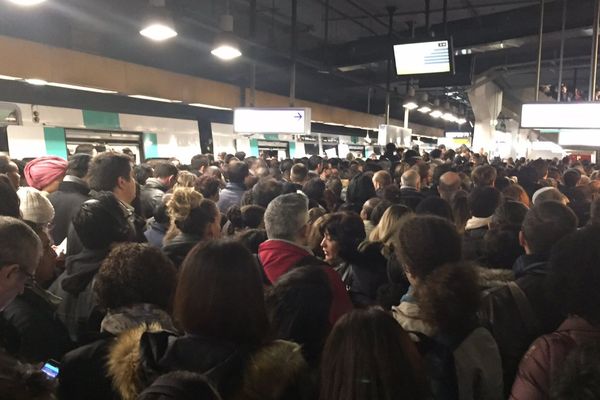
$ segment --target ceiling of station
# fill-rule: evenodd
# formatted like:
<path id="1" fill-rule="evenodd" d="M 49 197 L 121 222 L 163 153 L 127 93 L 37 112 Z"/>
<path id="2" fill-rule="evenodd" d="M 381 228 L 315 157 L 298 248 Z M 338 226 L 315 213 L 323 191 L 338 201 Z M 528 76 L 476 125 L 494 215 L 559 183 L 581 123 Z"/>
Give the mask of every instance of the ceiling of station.
<path id="1" fill-rule="evenodd" d="M 452 35 L 456 49 L 470 50 L 470 55 L 456 57 L 457 79 L 411 80 L 411 84 L 433 96 L 444 97 L 448 92 L 463 93 L 475 77 L 485 75 L 490 77 L 516 99 L 518 93 L 534 86 L 539 22 L 539 0 L 447 0 L 447 24 L 443 19 L 443 0 L 430 0 L 429 33 L 426 28 L 426 0 L 298 0 L 298 51 L 297 98 L 364 111 L 368 108 L 368 93 L 371 92 L 371 113 L 383 113 L 387 75 L 386 63 L 392 43 L 419 37 Z M 25 10 L 0 1 L 0 34 L 67 48 L 244 86 L 249 84 L 249 62 L 257 63 L 256 85 L 258 89 L 285 95 L 289 92 L 292 0 L 256 0 L 255 36 L 250 34 L 252 0 L 230 0 L 230 9 L 235 21 L 235 34 L 240 39 L 244 54 L 243 58 L 227 64 L 209 54 L 218 28 L 219 15 L 226 13 L 226 0 L 167 0 L 167 6 L 174 18 L 179 35 L 173 40 L 158 44 L 149 41 L 138 34 L 144 11 L 149 3 L 145 0 L 50 0 L 41 7 Z M 568 0 L 564 77 L 574 86 L 588 86 L 593 0 Z M 542 83 L 556 84 L 558 80 L 558 54 L 563 6 L 563 0 L 546 0 L 545 35 L 543 58 Z M 406 92 L 407 80 L 392 76 L 391 85 L 397 94 L 392 100 L 392 116 L 402 117 L 401 99 Z M 392 40 L 388 38 L 388 7 L 394 7 Z"/>

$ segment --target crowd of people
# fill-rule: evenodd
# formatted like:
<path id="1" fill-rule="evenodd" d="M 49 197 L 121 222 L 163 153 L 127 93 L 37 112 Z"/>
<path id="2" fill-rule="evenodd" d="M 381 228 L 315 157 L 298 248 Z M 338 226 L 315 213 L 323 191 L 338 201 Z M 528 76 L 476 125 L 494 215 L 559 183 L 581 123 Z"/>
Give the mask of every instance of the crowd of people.
<path id="1" fill-rule="evenodd" d="M 279 160 L 263 157 L 247 157 L 244 153 L 194 156 L 188 166 L 172 160 L 153 160 L 137 166 L 129 154 L 77 152 L 66 160 L 51 155 L 24 162 L 0 155 L 0 399 L 22 400 L 283 399 L 313 400 L 485 400 L 600 399 L 600 245 L 600 171 L 594 164 L 560 160 L 490 159 L 465 147 L 455 150 L 440 147 L 426 154 L 388 144 L 380 156 L 366 160 L 313 157 Z M 55 378 L 43 373 L 48 362 L 60 370 Z"/>

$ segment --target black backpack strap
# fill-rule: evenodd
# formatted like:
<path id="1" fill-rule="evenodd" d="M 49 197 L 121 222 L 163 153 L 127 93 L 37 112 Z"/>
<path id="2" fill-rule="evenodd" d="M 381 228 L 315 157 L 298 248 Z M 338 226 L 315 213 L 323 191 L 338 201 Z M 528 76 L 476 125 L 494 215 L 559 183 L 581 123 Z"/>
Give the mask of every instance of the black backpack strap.
<path id="1" fill-rule="evenodd" d="M 507 286 L 515 302 L 521 318 L 529 335 L 537 337 L 541 331 L 540 323 L 526 295 L 516 282 L 510 281 Z"/>

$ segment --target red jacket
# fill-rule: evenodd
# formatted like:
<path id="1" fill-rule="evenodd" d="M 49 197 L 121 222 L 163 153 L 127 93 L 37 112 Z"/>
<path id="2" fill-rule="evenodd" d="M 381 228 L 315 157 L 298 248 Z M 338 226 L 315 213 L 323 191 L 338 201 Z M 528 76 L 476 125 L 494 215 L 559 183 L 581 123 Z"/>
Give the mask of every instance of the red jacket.
<path id="1" fill-rule="evenodd" d="M 516 379 L 512 388 L 510 400 L 543 400 L 549 398 L 551 384 L 556 373 L 560 372 L 562 365 L 569 353 L 577 347 L 591 341 L 596 341 L 600 339 L 600 329 L 590 325 L 585 319 L 573 316 L 566 319 L 556 331 L 550 334 L 544 335 L 535 340 L 521 361 Z"/>
<path id="2" fill-rule="evenodd" d="M 298 262 L 311 255 L 308 251 L 301 247 L 286 241 L 278 240 L 268 240 L 259 246 L 258 255 L 266 275 L 273 284 L 283 275 L 291 269 Z M 328 277 L 333 296 L 330 312 L 329 320 L 332 326 L 344 314 L 352 310 L 353 307 L 349 296 L 339 274 L 332 268 L 326 264 L 322 263 L 322 267 Z"/>

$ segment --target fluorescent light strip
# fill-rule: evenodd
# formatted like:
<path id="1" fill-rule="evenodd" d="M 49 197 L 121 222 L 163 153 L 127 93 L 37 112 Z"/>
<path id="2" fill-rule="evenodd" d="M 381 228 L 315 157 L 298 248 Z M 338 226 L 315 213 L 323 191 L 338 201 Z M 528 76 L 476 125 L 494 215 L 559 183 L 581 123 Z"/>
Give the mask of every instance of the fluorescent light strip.
<path id="1" fill-rule="evenodd" d="M 118 92 L 110 90 L 95 88 L 83 86 L 73 85 L 60 83 L 50 82 L 46 85 L 50 86 L 68 89 L 84 91 L 107 94 L 113 94 L 118 93 Z"/>
<path id="2" fill-rule="evenodd" d="M 231 111 L 232 109 L 232 108 L 217 106 L 200 103 L 191 103 L 188 105 L 195 107 L 207 108 L 209 109 L 224 110 Z"/>
<path id="3" fill-rule="evenodd" d="M 18 5 L 26 7 L 33 6 L 40 4 L 46 1 L 47 0 L 8 0 L 11 2 Z"/>
<path id="4" fill-rule="evenodd" d="M 48 84 L 48 82 L 42 79 L 34 78 L 30 78 L 32 79 L 25 79 L 25 82 L 32 85 L 37 86 L 44 86 Z"/>
<path id="5" fill-rule="evenodd" d="M 8 80 L 13 81 L 22 80 L 23 78 L 11 76 L 5 75 L 0 75 L 0 79 L 3 80 Z"/>
<path id="6" fill-rule="evenodd" d="M 161 23 L 155 23 L 141 30 L 140 33 L 141 35 L 158 42 L 166 40 L 177 36 L 177 32 L 171 27 Z"/>
<path id="7" fill-rule="evenodd" d="M 143 95 L 128 95 L 128 97 L 145 100 L 161 102 L 168 103 L 176 103 L 181 101 L 162 98 L 149 96 Z"/>

